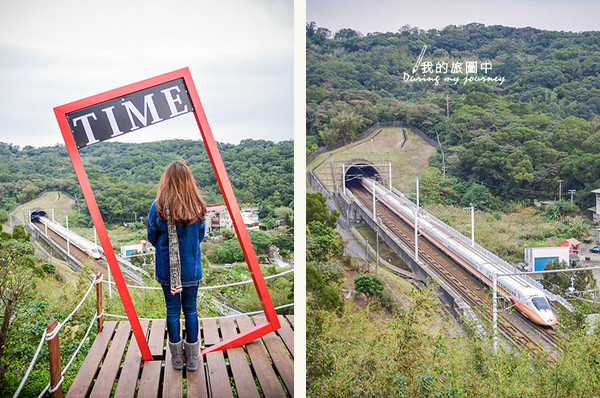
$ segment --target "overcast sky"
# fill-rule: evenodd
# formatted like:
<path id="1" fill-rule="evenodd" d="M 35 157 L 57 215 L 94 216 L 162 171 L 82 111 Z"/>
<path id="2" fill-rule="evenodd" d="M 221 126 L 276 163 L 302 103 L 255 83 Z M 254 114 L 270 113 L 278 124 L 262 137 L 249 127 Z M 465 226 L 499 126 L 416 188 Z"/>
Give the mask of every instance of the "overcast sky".
<path id="1" fill-rule="evenodd" d="M 63 142 L 53 111 L 54 107 L 184 67 L 189 67 L 216 141 L 236 143 L 245 138 L 265 139 L 277 141 L 293 138 L 293 0 L 223 1 L 162 1 L 156 0 L 134 1 L 105 0 L 96 2 L 75 0 L 35 1 L 0 1 L 0 141 L 20 145 L 45 146 Z M 127 134 L 114 140 L 139 142 L 173 138 L 199 138 L 200 134 L 191 114 Z"/>
<path id="2" fill-rule="evenodd" d="M 426 0 L 417 1 L 397 0 L 374 0 L 370 1 L 358 0 L 307 0 L 307 21 L 315 21 L 319 27 L 325 27 L 334 32 L 344 28 L 352 28 L 364 34 L 372 32 L 394 32 L 404 25 L 416 26 L 422 29 L 440 29 L 448 25 L 463 25 L 473 22 L 482 23 L 486 25 L 502 25 L 516 27 L 530 26 L 541 29 L 576 32 L 594 30 L 600 30 L 600 1 L 592 0 L 575 0 L 571 1 L 543 0 Z"/>

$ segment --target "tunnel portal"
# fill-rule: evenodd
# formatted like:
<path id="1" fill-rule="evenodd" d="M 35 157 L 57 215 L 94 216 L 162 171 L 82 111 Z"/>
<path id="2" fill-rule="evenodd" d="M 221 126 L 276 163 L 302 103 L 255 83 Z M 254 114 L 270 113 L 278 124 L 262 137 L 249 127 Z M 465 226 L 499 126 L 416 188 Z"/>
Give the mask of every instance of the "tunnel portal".
<path id="1" fill-rule="evenodd" d="M 355 158 L 345 163 L 345 175 L 344 177 L 346 185 L 351 185 L 359 182 L 361 177 L 366 177 L 374 179 L 379 182 L 383 184 L 383 179 L 376 165 L 370 161 L 365 159 Z"/>

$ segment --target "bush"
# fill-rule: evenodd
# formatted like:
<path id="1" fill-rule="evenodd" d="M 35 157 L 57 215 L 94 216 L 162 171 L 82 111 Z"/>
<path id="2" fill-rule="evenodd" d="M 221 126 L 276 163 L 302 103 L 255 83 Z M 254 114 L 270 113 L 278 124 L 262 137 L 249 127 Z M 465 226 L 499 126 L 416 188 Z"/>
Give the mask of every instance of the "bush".
<path id="1" fill-rule="evenodd" d="M 318 263 L 314 265 L 321 273 L 323 277 L 326 282 L 332 282 L 339 283 L 344 276 L 344 272 L 342 267 L 336 263 L 331 262 L 327 263 Z"/>
<path id="2" fill-rule="evenodd" d="M 276 246 L 281 250 L 285 250 L 292 251 L 294 247 L 294 243 L 293 238 L 287 235 L 280 235 L 275 238 L 272 243 Z"/>
<path id="3" fill-rule="evenodd" d="M 50 263 L 44 263 L 41 265 L 41 269 L 47 274 L 54 274 L 56 271 L 56 266 Z"/>
<path id="4" fill-rule="evenodd" d="M 368 296 L 380 296 L 383 292 L 385 284 L 383 280 L 379 276 L 372 274 L 359 274 L 354 278 L 355 290 L 359 293 L 363 293 Z"/>

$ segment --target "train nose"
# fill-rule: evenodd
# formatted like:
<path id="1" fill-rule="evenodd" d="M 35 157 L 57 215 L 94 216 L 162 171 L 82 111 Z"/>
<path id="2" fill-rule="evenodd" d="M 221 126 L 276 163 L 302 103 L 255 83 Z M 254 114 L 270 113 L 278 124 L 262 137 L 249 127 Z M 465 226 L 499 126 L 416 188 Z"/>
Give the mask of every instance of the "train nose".
<path id="1" fill-rule="evenodd" d="M 552 325 L 556 324 L 556 318 L 554 314 L 550 311 L 545 311 L 544 310 L 545 314 L 543 314 L 543 318 L 546 322 L 548 325 Z"/>

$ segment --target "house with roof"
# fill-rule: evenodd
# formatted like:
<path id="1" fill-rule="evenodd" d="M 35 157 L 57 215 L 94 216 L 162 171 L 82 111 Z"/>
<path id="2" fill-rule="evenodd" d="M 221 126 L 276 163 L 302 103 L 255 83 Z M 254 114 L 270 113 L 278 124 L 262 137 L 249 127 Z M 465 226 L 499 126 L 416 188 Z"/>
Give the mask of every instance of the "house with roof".
<path id="1" fill-rule="evenodd" d="M 218 206 L 213 206 L 207 207 L 207 212 L 205 222 L 207 233 L 221 231 L 228 229 L 233 230 L 233 223 L 226 205 L 220 205 Z M 259 229 L 259 207 L 248 207 L 240 209 L 241 215 L 245 225 L 246 225 L 247 229 Z"/>
<path id="2" fill-rule="evenodd" d="M 563 247 L 569 247 L 569 253 L 578 253 L 580 249 L 580 246 L 581 242 L 574 238 L 570 238 L 561 242 L 560 241 L 560 246 Z"/>

